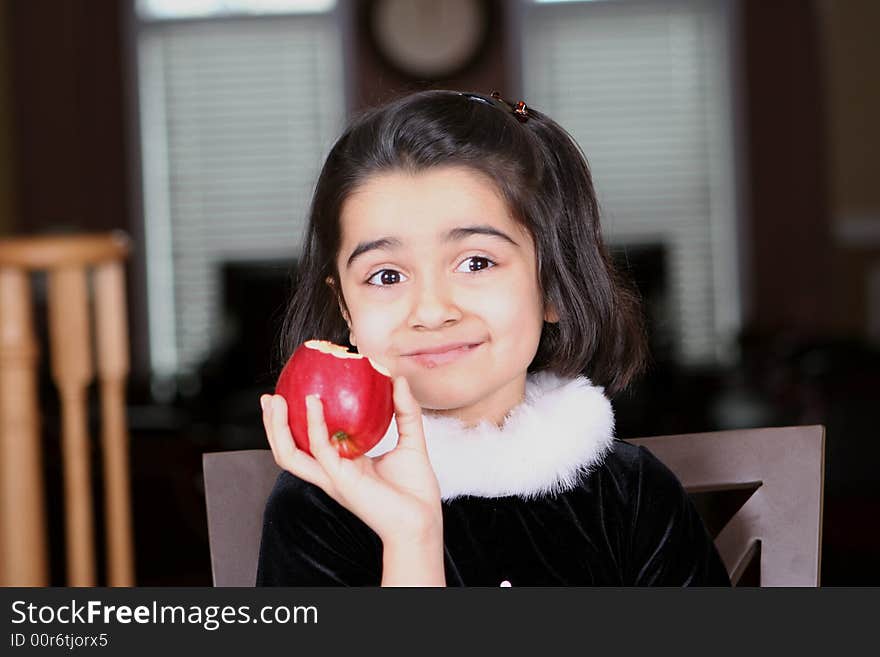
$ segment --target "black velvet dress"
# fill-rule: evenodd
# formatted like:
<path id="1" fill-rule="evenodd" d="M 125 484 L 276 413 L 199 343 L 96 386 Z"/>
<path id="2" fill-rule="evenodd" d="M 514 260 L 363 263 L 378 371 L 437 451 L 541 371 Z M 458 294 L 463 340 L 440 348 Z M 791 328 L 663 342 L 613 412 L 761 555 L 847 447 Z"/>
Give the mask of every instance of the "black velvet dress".
<path id="1" fill-rule="evenodd" d="M 686 586 L 730 586 L 727 572 L 696 510 L 676 477 L 646 449 L 614 439 L 589 472 L 584 471 L 570 489 L 527 498 L 519 495 L 488 497 L 464 495 L 443 501 L 446 582 L 451 586 Z M 382 545 L 377 535 L 358 518 L 329 497 L 322 490 L 285 472 L 279 476 L 266 507 L 256 585 L 285 586 L 341 585 L 346 586 L 378 586 L 382 576 Z"/>

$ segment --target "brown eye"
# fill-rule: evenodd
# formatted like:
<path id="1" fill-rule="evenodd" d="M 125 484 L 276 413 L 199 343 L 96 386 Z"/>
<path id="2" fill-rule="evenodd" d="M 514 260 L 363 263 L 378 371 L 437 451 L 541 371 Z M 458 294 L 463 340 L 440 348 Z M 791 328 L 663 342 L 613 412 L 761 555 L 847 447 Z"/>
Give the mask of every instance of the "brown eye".
<path id="1" fill-rule="evenodd" d="M 491 259 L 481 256 L 473 256 L 466 259 L 462 263 L 462 265 L 467 265 L 467 272 L 476 272 L 493 267 L 496 264 Z M 461 264 L 456 271 L 461 271 Z"/>
<path id="2" fill-rule="evenodd" d="M 367 281 L 368 284 L 379 286 L 387 286 L 394 285 L 401 282 L 402 275 L 399 271 L 388 269 L 383 269 L 370 277 Z"/>

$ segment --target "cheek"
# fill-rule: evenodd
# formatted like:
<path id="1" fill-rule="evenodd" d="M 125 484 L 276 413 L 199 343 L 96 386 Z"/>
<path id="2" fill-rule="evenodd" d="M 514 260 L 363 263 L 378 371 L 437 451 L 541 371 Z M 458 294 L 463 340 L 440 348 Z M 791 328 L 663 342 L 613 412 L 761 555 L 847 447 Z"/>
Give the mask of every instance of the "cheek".
<path id="1" fill-rule="evenodd" d="M 504 334 L 509 334 L 512 328 L 522 321 L 524 309 L 516 304 L 512 303 L 512 299 L 506 298 L 502 295 L 493 296 L 485 299 L 480 303 L 480 313 L 486 322 L 497 332 Z"/>
<path id="2" fill-rule="evenodd" d="M 503 292 L 483 295 L 473 301 L 479 313 L 500 337 L 507 336 L 516 341 L 532 339 L 535 331 L 540 332 L 543 322 L 540 298 L 534 286 L 530 286 L 524 277 L 517 277 L 504 286 Z"/>
<path id="3" fill-rule="evenodd" d="M 358 343 L 358 350 L 363 353 L 379 353 L 390 344 L 389 338 L 399 322 L 391 308 L 384 306 L 378 306 L 354 307 L 351 312 L 352 328 Z"/>

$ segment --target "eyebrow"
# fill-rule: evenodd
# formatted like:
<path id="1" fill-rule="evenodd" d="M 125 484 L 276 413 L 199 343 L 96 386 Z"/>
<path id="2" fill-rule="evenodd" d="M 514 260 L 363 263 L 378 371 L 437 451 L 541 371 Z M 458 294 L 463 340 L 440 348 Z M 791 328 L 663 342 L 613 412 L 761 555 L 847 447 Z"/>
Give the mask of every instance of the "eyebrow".
<path id="1" fill-rule="evenodd" d="M 513 245 L 519 247 L 518 243 L 505 233 L 493 227 L 486 225 L 474 225 L 476 226 L 457 227 L 447 232 L 443 239 L 445 243 L 460 241 L 472 235 L 485 235 L 501 239 Z M 402 246 L 402 241 L 396 237 L 384 237 L 379 239 L 359 243 L 350 255 L 347 261 L 346 268 L 350 267 L 356 258 L 368 252 L 375 250 L 390 250 Z"/>

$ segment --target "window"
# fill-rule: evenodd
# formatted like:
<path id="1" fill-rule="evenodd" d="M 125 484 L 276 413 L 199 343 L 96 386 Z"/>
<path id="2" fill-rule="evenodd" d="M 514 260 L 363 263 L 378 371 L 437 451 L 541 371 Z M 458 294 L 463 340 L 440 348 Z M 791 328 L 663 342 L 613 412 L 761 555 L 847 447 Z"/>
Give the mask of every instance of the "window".
<path id="1" fill-rule="evenodd" d="M 217 17 L 221 16 L 282 14 L 301 13 L 323 13 L 333 9 L 336 0 L 136 0 L 138 14 L 145 19 L 175 19 Z"/>
<path id="2" fill-rule="evenodd" d="M 666 275 L 664 324 L 654 329 L 671 332 L 676 356 L 687 364 L 707 364 L 728 358 L 740 323 L 732 97 L 729 52 L 730 9 L 723 0 L 607 0 L 590 2 L 528 2 L 523 13 L 523 69 L 525 100 L 545 111 L 573 134 L 590 161 L 602 210 L 605 235 L 612 247 L 663 247 Z"/>
<path id="3" fill-rule="evenodd" d="M 138 0 L 138 52 L 141 140 L 152 369 L 160 377 L 192 372 L 221 337 L 221 266 L 236 262 L 294 258 L 298 255 L 311 193 L 322 161 L 344 122 L 342 44 L 333 3 L 326 0 L 188 0 Z M 245 14 L 285 11 L 270 17 Z"/>

